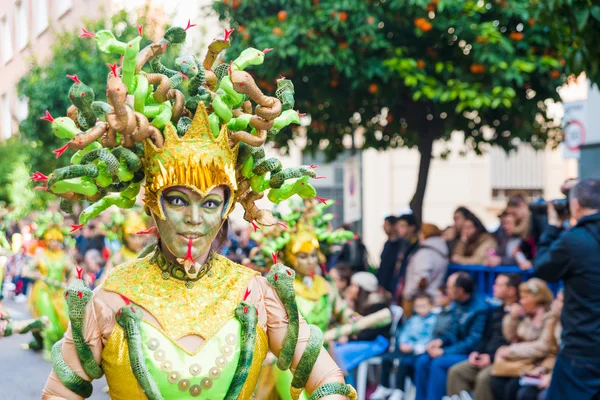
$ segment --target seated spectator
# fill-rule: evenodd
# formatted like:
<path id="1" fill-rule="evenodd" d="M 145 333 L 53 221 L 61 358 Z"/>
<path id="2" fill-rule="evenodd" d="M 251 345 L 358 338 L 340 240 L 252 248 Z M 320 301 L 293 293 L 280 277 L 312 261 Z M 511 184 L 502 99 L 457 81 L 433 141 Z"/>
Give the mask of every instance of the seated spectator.
<path id="1" fill-rule="evenodd" d="M 450 331 L 453 315 L 452 311 L 453 309 L 452 301 L 447 293 L 447 287 L 445 283 L 442 283 L 436 292 L 435 301 L 436 308 L 438 309 L 437 314 L 437 318 L 432 337 L 435 338 L 441 337 Z"/>
<path id="2" fill-rule="evenodd" d="M 390 347 L 389 338 L 390 324 L 384 326 L 366 329 L 349 337 L 342 337 L 333 345 L 333 353 L 340 367 L 347 372 L 354 370 L 361 362 L 384 353 Z M 379 288 L 376 276 L 368 272 L 358 272 L 352 276 L 350 285 L 347 290 L 348 297 L 354 310 L 363 317 L 389 307 L 391 302 L 391 297 L 389 293 Z M 350 375 L 348 380 L 352 381 L 354 377 Z"/>
<path id="3" fill-rule="evenodd" d="M 466 215 L 473 213 L 465 207 L 461 206 L 454 211 L 453 218 L 454 224 L 446 229 L 443 234 L 443 238 L 446 240 L 449 250 L 450 254 L 452 254 L 456 245 L 460 239 L 461 235 L 462 227 L 466 218 Z"/>
<path id="4" fill-rule="evenodd" d="M 494 235 L 497 242 L 497 251 L 490 252 L 484 264 L 484 265 L 492 267 L 503 265 L 518 265 L 514 255 L 520 251 L 521 239 L 515 232 L 516 222 L 514 216 L 505 211 L 500 215 L 501 225 Z"/>
<path id="5" fill-rule="evenodd" d="M 503 319 L 503 333 L 506 340 L 512 344 L 501 347 L 497 351 L 492 370 L 491 388 L 496 400 L 515 400 L 519 385 L 519 378 L 535 369 L 537 363 L 550 354 L 552 343 L 548 339 L 552 337 L 551 333 L 554 328 L 554 317 L 550 309 L 553 299 L 552 293 L 545 282 L 535 277 L 519 285 L 520 304 L 513 304 L 508 314 Z"/>
<path id="6" fill-rule="evenodd" d="M 344 244 L 338 257 L 337 262 L 346 264 L 351 267 L 352 272 L 366 271 L 369 265 L 368 260 L 368 253 L 360 235 L 356 234 L 354 240 L 349 241 Z M 345 224 L 339 229 L 348 231 L 352 230 L 350 224 Z"/>
<path id="7" fill-rule="evenodd" d="M 419 291 L 424 291 L 434 298 L 438 288 L 443 282 L 446 274 L 449 257 L 448 249 L 444 240 L 441 236 L 441 232 L 437 226 L 427 223 L 422 225 L 421 231 L 419 234 L 419 247 L 410 260 L 407 267 L 404 287 L 402 299 L 402 305 L 407 317 L 412 316 L 412 302 L 414 298 Z"/>
<path id="8" fill-rule="evenodd" d="M 473 214 L 470 213 L 465 216 L 465 220 L 462 227 L 460 239 L 455 248 L 451 259 L 453 263 L 462 264 L 483 264 L 487 258 L 490 249 L 495 250 L 497 246 L 496 241 L 492 235 L 488 233 L 481 221 Z"/>
<path id="9" fill-rule="evenodd" d="M 395 216 L 389 216 L 384 219 L 383 229 L 388 238 L 384 245 L 381 255 L 380 263 L 377 274 L 379 285 L 388 291 L 393 292 L 395 288 L 393 287 L 394 281 L 394 274 L 400 249 L 402 245 L 402 239 L 398 235 L 398 231 L 396 226 L 398 222 L 398 218 Z"/>
<path id="10" fill-rule="evenodd" d="M 419 245 L 418 231 L 419 229 L 418 222 L 413 214 L 404 214 L 399 217 L 396 225 L 396 229 L 399 237 L 402 239 L 395 266 L 392 287 L 392 294 L 395 299 L 400 299 L 402 295 L 405 279 L 406 269 L 411 258 L 418 249 Z"/>
<path id="11" fill-rule="evenodd" d="M 415 357 L 425 352 L 425 346 L 432 340 L 434 328 L 436 323 L 436 315 L 432 313 L 433 303 L 432 297 L 424 293 L 419 293 L 414 299 L 414 315 L 410 317 L 404 326 L 398 330 L 393 351 L 383 356 L 382 364 L 381 383 L 370 397 L 371 400 L 383 400 L 389 396 L 388 400 L 401 400 L 405 393 L 399 388 L 403 388 L 406 377 L 411 376 L 412 378 Z M 395 377 L 395 382 L 397 389 L 391 389 L 390 380 L 391 371 L 397 358 L 399 362 Z"/>
<path id="12" fill-rule="evenodd" d="M 560 320 L 560 315 L 562 311 L 564 299 L 564 294 L 561 290 L 557 295 L 552 305 L 553 321 L 553 328 L 545 333 L 548 335 L 547 340 L 551 343 L 552 347 L 550 354 L 539 363 L 534 370 L 527 374 L 528 377 L 538 378 L 541 381 L 536 385 L 521 385 L 517 395 L 517 400 L 545 400 L 547 390 L 551 384 L 552 372 L 561 342 L 562 326 Z"/>
<path id="13" fill-rule="evenodd" d="M 336 287 L 341 298 L 345 298 L 345 294 L 347 289 L 350 285 L 352 274 L 352 269 L 347 264 L 338 263 L 329 271 L 329 275 Z"/>
<path id="14" fill-rule="evenodd" d="M 468 360 L 454 366 L 449 370 L 447 384 L 447 396 L 459 395 L 462 391 L 473 392 L 475 399 L 493 399 L 490 385 L 491 379 L 491 371 L 495 353 L 500 347 L 509 344 L 503 336 L 502 325 L 503 319 L 510 309 L 510 307 L 518 301 L 518 293 L 521 277 L 516 274 L 499 274 L 496 278 L 493 288 L 495 298 L 502 302 L 501 306 L 492 309 L 480 344 L 476 351 L 470 352 Z"/>
<path id="15" fill-rule="evenodd" d="M 440 400 L 446 391 L 446 375 L 450 367 L 467 359 L 469 354 L 478 348 L 485 328 L 488 308 L 486 303 L 474 295 L 475 283 L 467 272 L 457 272 L 449 276 L 447 283 L 448 296 L 454 301 L 453 318 L 449 332 L 431 341 L 427 346 L 427 353 L 417 357 L 415 364 L 415 382 L 417 390 L 416 400 Z"/>

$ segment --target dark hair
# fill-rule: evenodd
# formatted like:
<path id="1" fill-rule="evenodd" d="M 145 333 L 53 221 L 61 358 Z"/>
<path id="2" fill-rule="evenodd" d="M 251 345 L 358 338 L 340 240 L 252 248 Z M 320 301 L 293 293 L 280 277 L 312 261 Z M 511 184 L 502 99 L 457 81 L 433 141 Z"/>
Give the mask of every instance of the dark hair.
<path id="1" fill-rule="evenodd" d="M 341 279 L 346 282 L 346 286 L 350 285 L 351 278 L 353 273 L 352 272 L 352 268 L 347 264 L 342 263 L 338 263 L 333 266 L 332 269 L 335 269 L 338 273 Z"/>
<path id="2" fill-rule="evenodd" d="M 500 275 L 504 276 L 508 278 L 507 286 L 510 288 L 515 288 L 518 297 L 518 292 L 519 286 L 522 281 L 522 279 L 521 275 L 514 273 L 502 273 L 498 275 Z"/>
<path id="3" fill-rule="evenodd" d="M 416 217 L 412 214 L 404 214 L 399 217 L 398 216 L 398 221 L 403 221 L 405 222 L 410 226 L 418 227 L 418 223 Z"/>
<path id="4" fill-rule="evenodd" d="M 475 283 L 471 276 L 467 272 L 461 271 L 456 273 L 457 276 L 455 284 L 456 288 L 461 288 L 467 294 L 471 295 L 474 291 L 475 287 Z"/>
<path id="5" fill-rule="evenodd" d="M 398 221 L 398 217 L 391 215 L 386 217 L 385 218 L 385 222 L 387 222 L 391 225 L 395 225 Z"/>
<path id="6" fill-rule="evenodd" d="M 578 200 L 579 203 L 582 208 L 600 210 L 600 180 L 596 179 L 587 179 L 578 183 L 571 189 L 570 193 L 570 197 Z"/>
<path id="7" fill-rule="evenodd" d="M 355 302 L 355 311 L 360 315 L 364 316 L 368 314 L 368 309 L 371 307 L 368 303 L 368 298 L 371 293 L 365 290 L 361 287 L 359 287 L 357 295 Z"/>
<path id="8" fill-rule="evenodd" d="M 459 213 L 465 216 L 468 214 L 472 214 L 472 212 L 467 208 L 463 206 L 459 206 L 454 212 L 455 213 Z"/>
<path id="9" fill-rule="evenodd" d="M 426 299 L 431 304 L 433 304 L 433 297 L 428 294 L 424 292 L 418 292 L 414 298 L 415 303 L 417 299 Z"/>
<path id="10" fill-rule="evenodd" d="M 465 215 L 465 219 L 472 222 L 475 228 L 475 234 L 469 239 L 465 245 L 464 254 L 466 256 L 472 256 L 479 244 L 482 235 L 487 234 L 487 230 L 479 218 L 472 213 L 470 212 Z"/>
<path id="11" fill-rule="evenodd" d="M 527 202 L 524 196 L 520 194 L 518 194 L 510 197 L 507 203 L 507 208 L 513 208 L 518 207 L 522 204 Z"/>
<path id="12" fill-rule="evenodd" d="M 446 283 L 442 283 L 438 288 L 438 289 L 445 297 L 447 294 L 447 287 Z"/>
<path id="13" fill-rule="evenodd" d="M 229 225 L 229 221 L 230 220 L 226 219 L 220 229 L 216 236 L 211 245 L 211 250 L 217 252 L 218 252 L 228 239 Z"/>

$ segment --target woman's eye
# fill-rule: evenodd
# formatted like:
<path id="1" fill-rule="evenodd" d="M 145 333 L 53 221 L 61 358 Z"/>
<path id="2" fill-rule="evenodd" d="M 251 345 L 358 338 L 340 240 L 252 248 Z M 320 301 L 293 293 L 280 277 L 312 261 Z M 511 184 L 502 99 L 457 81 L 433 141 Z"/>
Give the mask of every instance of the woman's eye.
<path id="1" fill-rule="evenodd" d="M 169 204 L 173 206 L 180 207 L 188 205 L 188 204 L 182 197 L 176 196 L 169 196 L 171 197 L 167 197 L 166 199 Z"/>
<path id="2" fill-rule="evenodd" d="M 217 209 L 221 204 L 221 202 L 214 200 L 206 200 L 208 201 L 204 202 L 203 207 L 209 209 Z"/>

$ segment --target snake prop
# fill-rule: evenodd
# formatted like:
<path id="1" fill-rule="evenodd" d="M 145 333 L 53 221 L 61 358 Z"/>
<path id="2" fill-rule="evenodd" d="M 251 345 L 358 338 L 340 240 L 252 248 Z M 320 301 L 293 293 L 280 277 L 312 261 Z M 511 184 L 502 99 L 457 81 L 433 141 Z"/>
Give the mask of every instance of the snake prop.
<path id="1" fill-rule="evenodd" d="M 231 384 L 225 397 L 226 400 L 237 400 L 249 374 L 250 368 L 252 364 L 256 340 L 256 330 L 258 319 L 258 313 L 256 309 L 252 304 L 243 301 L 235 308 L 235 313 L 236 317 L 240 322 L 242 326 L 241 339 L 241 350 L 237 368 Z"/>
<path id="2" fill-rule="evenodd" d="M 73 230 L 78 229 L 111 205 L 131 207 L 147 172 L 141 167 L 145 154 L 142 144 L 150 142 L 159 150 L 165 144 L 165 126 L 173 124 L 179 137 L 183 138 L 190 127 L 199 104 L 203 104 L 207 111 L 210 130 L 216 139 L 225 126 L 231 148 L 239 149 L 236 171 L 237 187 L 235 196 L 245 209 L 244 217 L 247 221 L 265 226 L 278 223 L 269 211 L 261 209 L 254 203 L 266 194 L 270 200 L 277 203 L 295 195 L 305 198 L 316 198 L 316 191 L 308 180 L 316 175 L 310 167 L 284 168 L 277 159 L 265 157 L 264 146 L 268 139 L 289 125 L 300 123 L 301 114 L 294 110 L 294 87 L 291 81 L 283 78 L 278 80 L 275 96 L 269 96 L 262 92 L 246 69 L 260 66 L 271 49 L 248 48 L 230 62 L 215 65 L 221 53 L 229 47 L 232 30 L 226 30 L 224 38 L 212 42 L 203 61 L 193 56 L 179 54 L 173 65 L 164 65 L 161 57 L 169 46 L 183 43 L 192 24 L 188 22 L 187 27 L 170 27 L 159 42 L 142 47 L 142 26 L 138 27 L 139 35 L 128 41 L 120 41 L 108 29 L 94 33 L 83 30 L 82 37 L 92 38 L 99 50 L 119 57 L 122 62 L 109 65 L 105 89 L 106 99 L 98 99 L 98 94 L 75 75 L 68 75 L 74 82 L 68 93 L 71 103 L 66 115 L 54 118 L 48 111 L 43 119 L 51 123 L 53 135 L 68 141 L 64 146 L 54 151 L 58 157 L 68 150 L 75 151 L 71 158 L 71 165 L 55 170 L 49 177 L 37 172 L 30 178 L 35 181 L 48 181 L 42 188 L 60 197 L 62 210 L 71 214 L 75 202 L 85 201 L 92 204 L 80 216 L 78 225 L 73 225 Z M 144 67 L 149 64 L 151 72 L 145 72 Z"/>

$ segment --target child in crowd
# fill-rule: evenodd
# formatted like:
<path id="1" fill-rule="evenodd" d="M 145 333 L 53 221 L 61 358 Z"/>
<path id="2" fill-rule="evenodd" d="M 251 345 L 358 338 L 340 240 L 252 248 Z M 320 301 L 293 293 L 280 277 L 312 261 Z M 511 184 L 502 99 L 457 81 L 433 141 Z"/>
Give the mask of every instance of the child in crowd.
<path id="1" fill-rule="evenodd" d="M 404 386 L 405 377 L 413 375 L 414 360 L 417 356 L 425 352 L 426 345 L 432 339 L 434 330 L 436 326 L 437 316 L 432 312 L 433 306 L 433 301 L 430 295 L 424 294 L 419 294 L 415 297 L 414 304 L 414 314 L 397 334 L 393 352 L 387 354 L 383 356 L 382 365 L 382 381 L 370 398 L 373 400 L 382 400 L 389 397 L 389 400 L 401 400 L 404 392 L 400 389 L 391 389 L 390 380 L 390 374 L 394 364 L 394 360 L 399 359 L 399 364 L 396 373 L 395 383 L 398 388 Z"/>
<path id="2" fill-rule="evenodd" d="M 446 334 L 450 329 L 452 322 L 452 301 L 447 294 L 447 287 L 444 282 L 438 289 L 436 294 L 435 303 L 436 307 L 440 310 L 436 310 L 437 318 L 432 337 L 440 337 Z"/>

